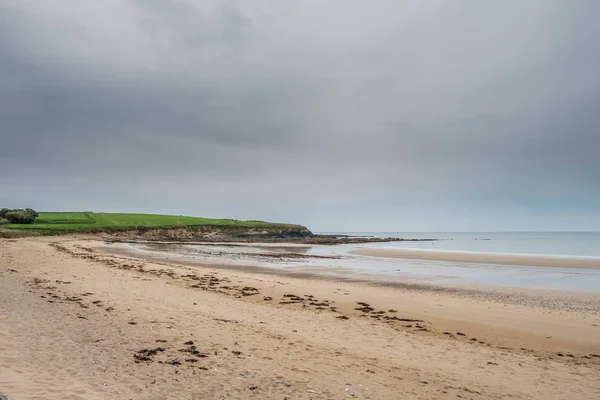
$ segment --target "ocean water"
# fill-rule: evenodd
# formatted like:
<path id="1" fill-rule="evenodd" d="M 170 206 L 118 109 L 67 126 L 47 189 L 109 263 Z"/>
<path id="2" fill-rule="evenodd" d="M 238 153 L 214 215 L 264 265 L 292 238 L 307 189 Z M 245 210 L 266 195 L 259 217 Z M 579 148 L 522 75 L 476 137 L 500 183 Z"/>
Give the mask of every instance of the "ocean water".
<path id="1" fill-rule="evenodd" d="M 569 268 L 555 268 L 442 261 L 398 259 L 349 255 L 349 251 L 360 247 L 399 249 L 410 249 L 520 255 L 537 255 L 576 258 L 600 258 L 600 232 L 419 232 L 354 232 L 346 233 L 338 232 L 332 234 L 342 234 L 359 237 L 389 237 L 409 239 L 438 239 L 434 241 L 393 242 L 335 246 L 330 248 L 320 247 L 313 247 L 310 252 L 320 255 L 332 254 L 345 255 L 343 265 L 355 270 L 370 271 L 394 278 L 400 278 L 407 281 L 424 282 L 442 286 L 453 286 L 476 285 L 546 289 L 600 293 L 600 270 Z"/>
<path id="2" fill-rule="evenodd" d="M 283 245 L 277 246 L 265 246 L 250 244 L 237 247 L 214 245 L 132 245 L 142 250 L 168 252 L 199 262 L 219 262 L 224 261 L 242 266 L 251 265 L 344 277 L 349 276 L 393 282 L 423 283 L 448 287 L 470 287 L 474 286 L 528 288 L 600 293 L 600 269 L 556 268 L 447 261 L 419 260 L 364 256 L 352 254 L 352 250 L 365 247 L 382 248 L 399 248 L 486 253 L 515 254 L 595 258 L 600 258 L 600 233 L 552 233 L 541 232 L 521 233 L 423 233 L 389 232 L 343 233 L 339 232 L 334 234 L 371 237 L 395 237 L 411 239 L 439 239 L 438 241 L 406 242 L 397 242 L 296 247 Z M 278 259 L 260 256 L 264 253 L 293 252 L 309 255 L 322 256 L 296 259 Z"/>
<path id="3" fill-rule="evenodd" d="M 402 248 L 432 250 L 490 253 L 539 255 L 587 257 L 600 257 L 600 232 L 456 232 L 452 233 L 426 232 L 421 233 L 407 232 L 354 232 L 348 233 L 336 232 L 330 234 L 342 234 L 360 237 L 395 237 L 409 239 L 439 239 L 432 242 L 396 242 L 368 244 L 367 247 L 390 248 Z"/>

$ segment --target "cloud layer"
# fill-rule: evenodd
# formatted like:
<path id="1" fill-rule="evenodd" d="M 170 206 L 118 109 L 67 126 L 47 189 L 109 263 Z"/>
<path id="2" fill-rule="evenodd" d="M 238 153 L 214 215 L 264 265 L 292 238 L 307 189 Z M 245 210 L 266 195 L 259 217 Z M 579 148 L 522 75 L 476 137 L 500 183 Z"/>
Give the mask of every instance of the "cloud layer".
<path id="1" fill-rule="evenodd" d="M 4 0 L 0 6 L 0 189 L 0 204 L 50 210 L 140 211 L 289 221 L 307 224 L 315 230 L 594 230 L 600 225 L 600 25 L 594 19 L 600 10 L 598 1 L 514 1 L 502 2 L 382 0 L 371 4 L 359 0 L 283 2 L 260 0 L 231 1 L 169 0 L 42 1 Z"/>

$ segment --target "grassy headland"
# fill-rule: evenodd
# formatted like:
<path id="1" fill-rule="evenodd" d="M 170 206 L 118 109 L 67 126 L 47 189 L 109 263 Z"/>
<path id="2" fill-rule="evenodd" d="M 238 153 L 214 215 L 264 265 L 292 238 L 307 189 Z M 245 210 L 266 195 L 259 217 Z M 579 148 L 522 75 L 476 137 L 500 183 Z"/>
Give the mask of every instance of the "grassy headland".
<path id="1" fill-rule="evenodd" d="M 0 223 L 0 238 L 14 238 L 34 236 L 48 236 L 68 234 L 92 234 L 107 240 L 126 241 L 215 242 L 281 242 L 303 244 L 331 245 L 353 243 L 384 242 L 403 240 L 398 238 L 388 238 L 368 237 L 358 238 L 341 235 L 315 235 L 307 228 L 301 225 L 250 220 L 221 219 L 153 214 L 97 213 L 91 212 L 40 212 L 33 223 L 20 224 Z"/>
<path id="2" fill-rule="evenodd" d="M 245 221 L 230 219 L 218 219 L 182 216 L 151 214 L 97 213 L 90 212 L 40 212 L 38 217 L 33 224 L 8 224 L 0 225 L 0 228 L 15 231 L 27 232 L 33 234 L 50 235 L 72 233 L 115 232 L 136 229 L 171 228 L 221 227 L 228 230 L 242 231 L 248 229 L 260 229 L 275 233 L 289 230 L 308 231 L 305 227 L 298 225 L 266 222 L 262 221 Z"/>

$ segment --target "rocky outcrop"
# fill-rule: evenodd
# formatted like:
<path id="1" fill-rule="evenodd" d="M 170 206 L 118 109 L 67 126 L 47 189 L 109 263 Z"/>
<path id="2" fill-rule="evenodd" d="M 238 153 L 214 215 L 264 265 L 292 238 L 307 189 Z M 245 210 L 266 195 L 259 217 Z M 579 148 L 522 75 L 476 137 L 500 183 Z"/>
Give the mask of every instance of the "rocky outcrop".
<path id="1" fill-rule="evenodd" d="M 404 241 L 430 241 L 435 239 L 406 239 L 390 237 L 386 238 L 353 237 L 342 235 L 316 235 L 305 227 L 292 225 L 274 225 L 262 227 L 227 226 L 210 226 L 159 228 L 151 228 L 145 227 L 141 228 L 118 230 L 106 230 L 93 233 L 95 237 L 100 237 L 106 240 L 126 242 L 138 241 L 142 242 L 165 241 L 173 243 L 201 242 L 206 243 L 217 242 L 224 243 L 231 242 L 266 243 L 270 242 L 303 244 L 328 245 L 379 242 Z"/>
<path id="2" fill-rule="evenodd" d="M 104 230 L 91 233 L 96 236 L 100 236 L 106 239 L 172 241 L 205 241 L 209 242 L 258 241 L 289 241 L 302 240 L 315 236 L 312 232 L 305 227 L 293 225 L 282 225 L 274 224 L 269 226 L 257 227 L 214 225 L 190 226 L 166 228 L 157 228 L 143 227 L 120 230 Z"/>

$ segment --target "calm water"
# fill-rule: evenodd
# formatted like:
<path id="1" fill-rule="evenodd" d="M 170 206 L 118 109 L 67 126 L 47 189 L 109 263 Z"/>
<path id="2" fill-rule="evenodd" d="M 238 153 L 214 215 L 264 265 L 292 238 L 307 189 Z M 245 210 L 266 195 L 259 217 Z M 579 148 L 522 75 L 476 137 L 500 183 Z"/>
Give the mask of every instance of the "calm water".
<path id="1" fill-rule="evenodd" d="M 369 232 L 365 233 L 344 233 L 353 236 L 380 237 L 396 237 L 410 239 L 419 239 L 423 238 L 440 239 L 434 242 L 394 242 L 369 245 L 375 247 L 460 251 L 488 253 L 529 254 L 544 255 L 567 256 L 600 257 L 600 232 L 528 232 L 456 233 L 435 233 L 431 232 L 419 233 L 395 232 Z"/>
<path id="2" fill-rule="evenodd" d="M 240 247 L 185 245 L 133 245 L 141 249 L 173 253 L 192 260 L 216 262 L 225 261 L 243 265 L 257 265 L 266 267 L 291 269 L 343 276 L 347 274 L 376 276 L 384 280 L 434 284 L 440 286 L 461 287 L 475 285 L 548 289 L 600 293 L 600 270 L 567 268 L 552 268 L 441 261 L 415 260 L 354 255 L 348 252 L 359 247 L 403 248 L 491 253 L 529 254 L 577 257 L 600 257 L 600 233 L 387 233 L 344 233 L 354 236 L 417 238 L 441 239 L 434 242 L 395 242 L 352 245 L 294 247 L 266 247 L 249 245 Z M 335 256 L 340 258 L 306 258 L 295 260 L 275 260 L 259 256 L 265 252 L 294 252 L 323 256 Z"/>

